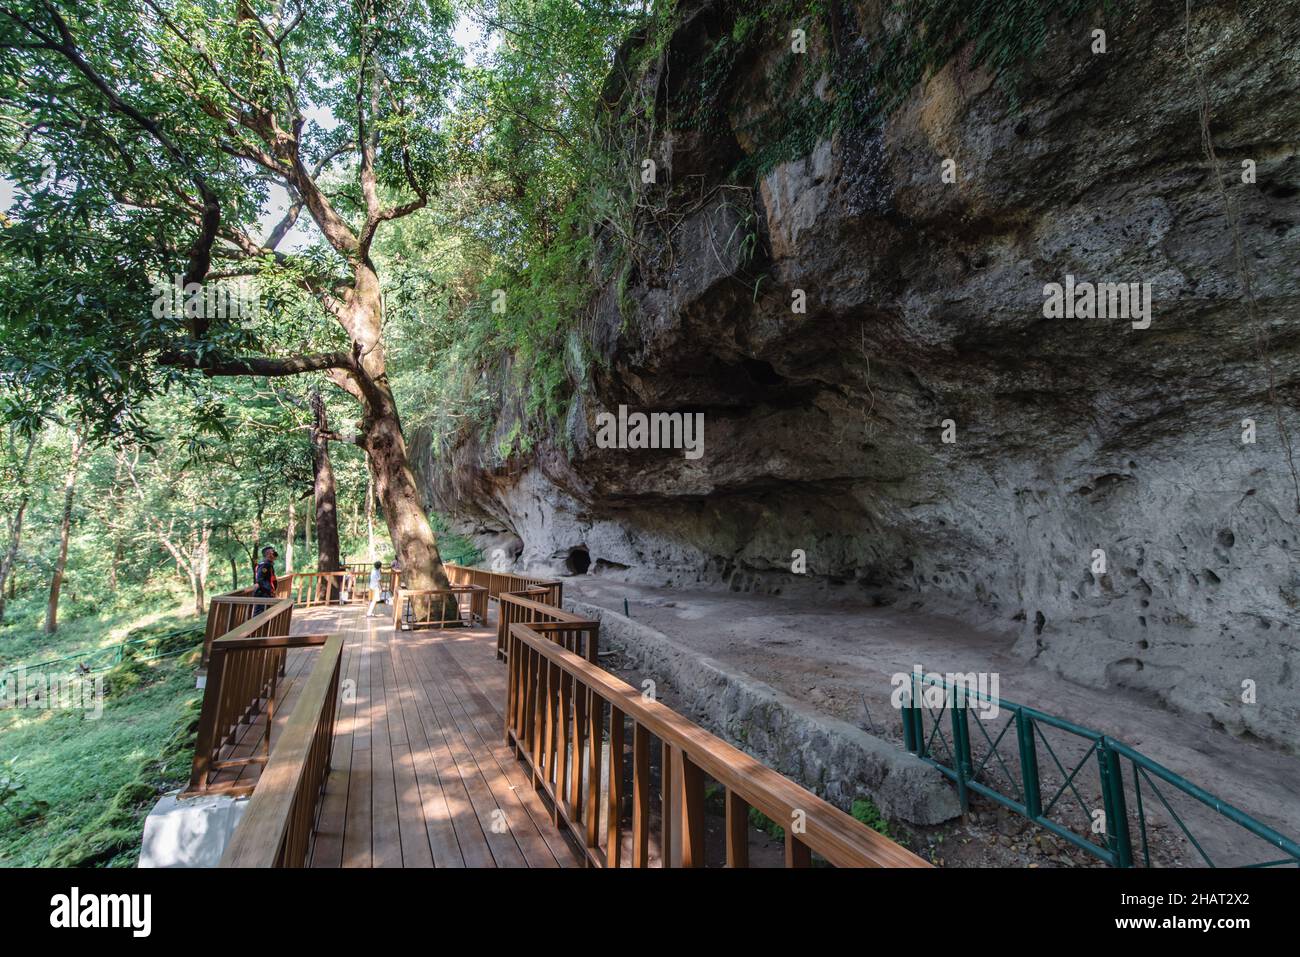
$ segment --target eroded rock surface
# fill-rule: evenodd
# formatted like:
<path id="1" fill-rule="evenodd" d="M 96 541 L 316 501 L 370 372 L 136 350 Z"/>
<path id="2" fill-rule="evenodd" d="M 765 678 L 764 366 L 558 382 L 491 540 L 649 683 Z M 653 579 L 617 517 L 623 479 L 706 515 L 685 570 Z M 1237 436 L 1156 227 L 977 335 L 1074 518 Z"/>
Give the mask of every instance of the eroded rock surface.
<path id="1" fill-rule="evenodd" d="M 741 591 L 846 586 L 888 604 L 971 615 L 1003 629 L 1018 652 L 1087 685 L 1130 689 L 1292 750 L 1300 739 L 1300 555 L 1297 489 L 1277 418 L 1300 438 L 1300 4 L 1245 3 L 1194 8 L 1186 59 L 1182 5 L 1144 3 L 1107 20 L 1109 53 L 1089 52 L 1093 15 L 1053 25 L 1018 107 L 966 51 L 916 89 L 879 130 L 841 131 L 750 182 L 724 182 L 731 161 L 761 147 L 750 135 L 754 115 L 789 107 L 762 96 L 763 56 L 724 95 L 730 139 L 674 131 L 669 92 L 663 155 L 669 176 L 700 176 L 695 203 L 679 202 L 671 252 L 599 296 L 596 326 L 584 331 L 600 356 L 561 428 L 524 460 L 500 464 L 471 436 L 435 460 L 424 446 L 423 475 L 430 498 L 472 533 L 518 537 L 504 553 L 525 568 L 564 571 L 576 548 L 586 549 L 590 572 L 673 586 L 721 582 Z M 595 415 L 618 408 L 705 412 L 705 455 L 694 462 L 675 450 L 598 449 Z M 1044 319 L 1044 284 L 1078 280 L 1151 283 L 1151 327 L 1135 330 L 1127 319 Z M 726 4 L 695 3 L 670 47 L 668 69 L 676 89 L 690 89 L 710 42 L 731 29 Z M 1195 69 L 1204 74 L 1223 191 L 1203 156 Z M 1257 308 L 1244 295 L 1223 196 L 1231 202 Z M 807 576 L 790 575 L 793 550 L 807 552 Z M 874 28 L 870 3 L 857 12 L 861 34 Z M 956 160 L 957 183 L 941 182 L 941 163 Z M 1241 182 L 1242 160 L 1255 162 L 1255 183 Z M 806 293 L 807 313 L 791 312 L 797 289 Z M 1242 443 L 1245 419 L 1255 422 L 1255 442 Z M 943 442 L 943 420 L 952 420 L 956 442 Z"/>

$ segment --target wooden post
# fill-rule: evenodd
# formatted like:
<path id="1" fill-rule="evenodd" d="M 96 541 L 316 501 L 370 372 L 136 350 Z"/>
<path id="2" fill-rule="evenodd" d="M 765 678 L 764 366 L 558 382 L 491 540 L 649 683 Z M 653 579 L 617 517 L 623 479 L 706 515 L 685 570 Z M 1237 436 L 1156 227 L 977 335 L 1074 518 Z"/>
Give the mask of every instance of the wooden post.
<path id="1" fill-rule="evenodd" d="M 622 761 L 624 742 L 624 714 L 611 704 L 611 711 L 609 737 L 609 768 L 607 838 L 607 866 L 613 868 L 621 867 L 621 836 L 620 817 L 622 794 Z"/>
<path id="2" fill-rule="evenodd" d="M 680 831 L 678 842 L 679 859 L 674 861 L 674 866 L 690 868 L 705 866 L 704 844 L 705 830 L 704 807 L 704 775 L 702 770 L 692 762 L 681 748 L 672 748 L 672 769 L 674 804 L 677 825 L 674 829 Z"/>
<path id="3" fill-rule="evenodd" d="M 634 722 L 633 751 L 633 868 L 643 868 L 648 867 L 650 795 L 650 765 L 649 760 L 650 734 L 639 722 Z"/>
<path id="4" fill-rule="evenodd" d="M 732 868 L 745 868 L 749 867 L 748 848 L 748 815 L 749 805 L 742 797 L 728 788 L 726 794 L 726 845 L 727 867 Z"/>

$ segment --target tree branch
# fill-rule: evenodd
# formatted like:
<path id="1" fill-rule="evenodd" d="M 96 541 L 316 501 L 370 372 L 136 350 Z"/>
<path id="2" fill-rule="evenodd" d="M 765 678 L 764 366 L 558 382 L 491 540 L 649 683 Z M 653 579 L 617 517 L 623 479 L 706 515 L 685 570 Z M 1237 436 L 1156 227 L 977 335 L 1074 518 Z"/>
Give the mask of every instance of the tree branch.
<path id="1" fill-rule="evenodd" d="M 208 376 L 254 376 L 275 377 L 296 375 L 309 372 L 338 369 L 351 371 L 357 367 L 351 353 L 339 351 L 281 358 L 224 356 L 210 353 L 202 355 L 180 350 L 167 350 L 159 353 L 158 362 L 164 366 L 197 370 Z"/>

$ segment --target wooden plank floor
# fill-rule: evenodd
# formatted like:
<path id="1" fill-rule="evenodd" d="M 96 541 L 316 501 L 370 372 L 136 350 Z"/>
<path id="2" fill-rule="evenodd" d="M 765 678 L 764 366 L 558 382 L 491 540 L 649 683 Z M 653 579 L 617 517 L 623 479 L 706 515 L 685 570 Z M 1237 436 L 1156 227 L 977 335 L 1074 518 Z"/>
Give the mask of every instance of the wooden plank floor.
<path id="1" fill-rule="evenodd" d="M 495 631 L 489 628 L 395 632 L 389 617 L 366 619 L 364 606 L 295 610 L 294 633 L 344 633 L 343 686 L 330 773 L 321 807 L 311 863 L 315 867 L 581 867 L 582 857 L 553 824 L 549 810 L 533 789 L 530 778 L 503 741 L 506 668 L 495 661 Z M 289 659 L 288 696 L 311 669 L 295 658 L 316 652 L 295 652 Z M 276 728 L 293 704 L 287 699 L 275 721 Z"/>

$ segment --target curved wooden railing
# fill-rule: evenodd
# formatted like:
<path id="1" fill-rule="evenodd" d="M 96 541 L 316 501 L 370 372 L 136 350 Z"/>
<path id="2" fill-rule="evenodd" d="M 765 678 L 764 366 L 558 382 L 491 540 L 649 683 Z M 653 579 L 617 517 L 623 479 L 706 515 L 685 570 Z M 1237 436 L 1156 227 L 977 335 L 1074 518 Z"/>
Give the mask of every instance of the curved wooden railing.
<path id="1" fill-rule="evenodd" d="M 206 793 L 214 789 L 212 777 L 223 770 L 258 763 L 264 764 L 269 756 L 271 728 L 279 679 L 283 675 L 287 649 L 323 643 L 324 636 L 289 636 L 293 606 L 292 600 L 241 597 L 240 602 L 257 602 L 265 609 L 212 641 L 209 646 L 208 666 L 190 781 L 186 794 Z M 229 753 L 237 744 L 246 752 L 254 743 L 240 737 L 241 730 L 265 716 L 256 751 L 235 757 Z M 250 786 L 228 790 L 248 790 Z"/>
<path id="2" fill-rule="evenodd" d="M 549 626 L 543 631 L 550 640 L 593 663 L 597 663 L 599 622 L 586 619 L 545 602 L 551 593 L 546 588 L 535 588 L 519 593 L 502 592 L 498 597 L 497 658 L 507 658 L 509 628 L 516 623 L 539 625 L 545 623 Z M 552 623 L 560 627 L 551 628 Z"/>
<path id="3" fill-rule="evenodd" d="M 516 593 L 535 588 L 544 588 L 548 592 L 547 603 L 560 607 L 563 602 L 563 583 L 551 578 L 508 574 L 445 562 L 443 566 L 451 585 L 475 584 L 486 588 L 490 599 L 498 599 L 502 593 Z"/>
<path id="4" fill-rule="evenodd" d="M 309 855 L 321 796 L 328 778 L 339 691 L 343 638 L 336 634 L 325 639 L 318 657 L 267 765 L 263 769 L 247 809 L 221 859 L 220 867 L 303 867 Z"/>
<path id="5" fill-rule="evenodd" d="M 661 858 L 667 866 L 704 867 L 705 776 L 713 777 L 725 790 L 726 852 L 729 867 L 748 866 L 748 810 L 753 806 L 785 829 L 785 866 L 810 867 L 814 853 L 837 867 L 928 867 L 920 858 L 614 676 L 552 642 L 542 633 L 546 627 L 516 623 L 509 628 L 506 741 L 532 770 L 534 786 L 552 798 L 555 816 L 573 832 L 592 866 L 617 867 L 623 863 L 623 820 L 625 725 L 630 719 L 632 729 L 631 816 L 631 866 L 644 868 L 649 864 L 651 797 L 651 738 L 657 738 L 662 746 Z"/>

